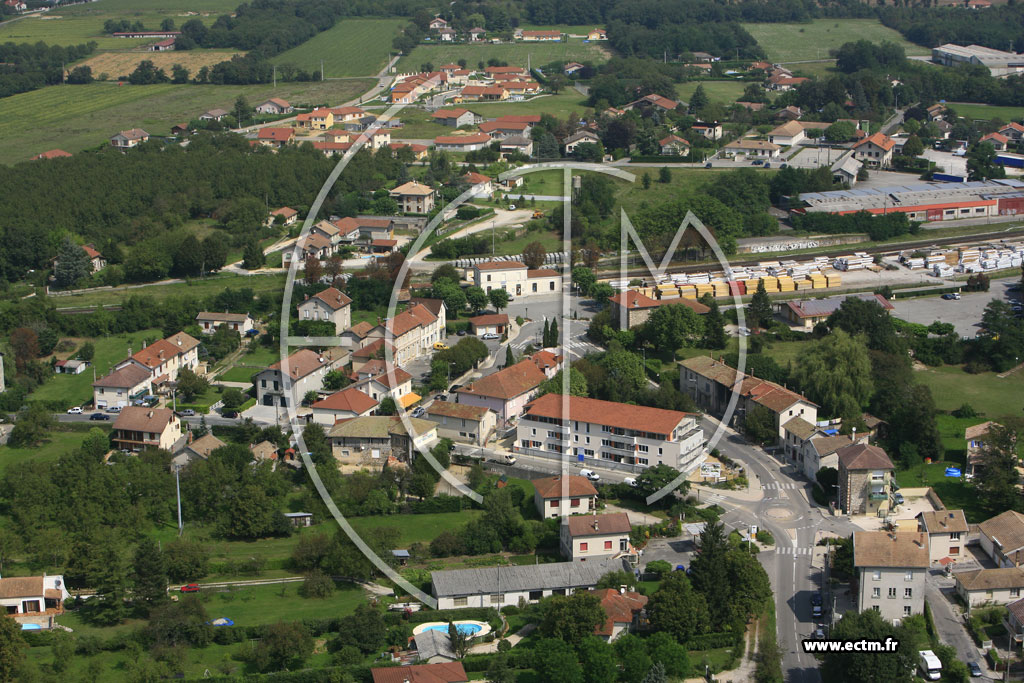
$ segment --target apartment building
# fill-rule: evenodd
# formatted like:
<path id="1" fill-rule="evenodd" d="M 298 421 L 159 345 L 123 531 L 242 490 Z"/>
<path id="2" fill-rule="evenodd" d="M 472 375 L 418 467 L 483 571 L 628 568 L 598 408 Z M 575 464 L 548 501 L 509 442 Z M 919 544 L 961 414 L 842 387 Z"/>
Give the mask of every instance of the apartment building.
<path id="1" fill-rule="evenodd" d="M 198 366 L 198 340 L 183 332 L 179 332 L 163 340 L 159 340 L 135 353 L 115 366 L 116 370 L 132 365 L 145 369 L 150 373 L 154 388 L 176 381 L 179 371 L 186 368 L 195 371 Z"/>
<path id="2" fill-rule="evenodd" d="M 366 336 L 367 344 L 376 339 L 382 339 L 393 345 L 395 365 L 405 365 L 419 357 L 432 351 L 433 344 L 446 338 L 444 325 L 440 318 L 422 304 L 412 304 L 404 311 L 396 315 L 391 319 L 375 326 Z"/>
<path id="3" fill-rule="evenodd" d="M 869 514 L 880 515 L 885 514 L 890 508 L 890 498 L 894 465 L 883 449 L 874 446 L 863 444 L 855 444 L 839 449 L 836 453 L 839 464 L 839 499 L 842 512 L 851 515 Z"/>
<path id="4" fill-rule="evenodd" d="M 853 534 L 854 566 L 859 578 L 858 611 L 874 609 L 880 613 L 883 619 L 892 622 L 924 611 L 925 581 L 929 565 L 928 535 L 923 533 L 896 533 L 881 531 L 858 531 Z"/>
<path id="5" fill-rule="evenodd" d="M 282 373 L 283 361 L 278 361 L 265 370 L 256 375 L 257 400 L 260 405 L 285 407 L 290 406 L 298 406 L 308 392 L 322 389 L 324 376 L 331 370 L 342 365 L 339 359 L 332 359 L 329 355 L 319 353 L 310 349 L 300 349 L 287 358 L 287 377 Z"/>

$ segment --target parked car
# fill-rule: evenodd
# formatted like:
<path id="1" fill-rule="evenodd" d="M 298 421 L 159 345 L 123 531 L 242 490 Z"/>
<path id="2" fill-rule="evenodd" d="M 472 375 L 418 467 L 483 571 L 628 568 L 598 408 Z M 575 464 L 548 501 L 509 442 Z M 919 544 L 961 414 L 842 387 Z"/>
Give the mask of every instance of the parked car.
<path id="1" fill-rule="evenodd" d="M 238 412 L 231 410 L 222 410 L 221 414 L 222 417 L 232 419 L 238 417 Z"/>
<path id="2" fill-rule="evenodd" d="M 82 408 L 80 406 L 76 406 L 71 408 L 70 408 L 66 411 L 68 415 L 69 414 L 82 414 L 83 412 Z"/>
<path id="3" fill-rule="evenodd" d="M 960 300 L 962 296 L 958 293 L 947 293 L 943 294 L 941 298 L 945 300 Z"/>
<path id="4" fill-rule="evenodd" d="M 815 630 L 813 634 L 813 638 L 817 640 L 824 640 L 825 636 L 824 629 L 819 625 Z"/>
<path id="5" fill-rule="evenodd" d="M 763 164 L 763 168 L 768 169 L 772 168 L 771 167 L 771 163 L 770 162 L 766 162 Z"/>
<path id="6" fill-rule="evenodd" d="M 93 421 L 110 421 L 110 416 L 100 412 L 96 412 L 91 414 L 89 419 Z"/>
<path id="7" fill-rule="evenodd" d="M 780 169 L 784 169 L 788 167 L 788 163 L 784 162 L 780 164 Z"/>
<path id="8" fill-rule="evenodd" d="M 201 587 L 196 583 L 190 583 L 185 585 L 181 586 L 180 591 L 184 593 L 199 592 Z"/>
<path id="9" fill-rule="evenodd" d="M 440 394 L 435 397 L 435 400 L 444 401 L 448 400 L 447 399 L 447 395 L 445 394 Z"/>
<path id="10" fill-rule="evenodd" d="M 121 406 L 111 406 L 105 410 L 109 413 L 117 414 L 121 412 Z"/>
<path id="11" fill-rule="evenodd" d="M 760 159 L 756 159 L 751 162 L 751 165 L 758 166 L 763 165 L 764 161 Z"/>
<path id="12" fill-rule="evenodd" d="M 464 328 L 457 330 L 457 336 L 466 336 L 468 332 L 465 328 Z"/>
<path id="13" fill-rule="evenodd" d="M 516 205 L 512 204 L 511 203 L 508 207 L 508 210 L 513 211 L 511 210 L 516 210 Z"/>
<path id="14" fill-rule="evenodd" d="M 623 483 L 629 486 L 634 487 L 638 486 L 637 480 L 632 477 L 627 477 L 623 479 Z"/>
<path id="15" fill-rule="evenodd" d="M 480 338 L 484 340 L 497 340 L 501 338 L 500 334 L 494 333 L 484 333 Z"/>
<path id="16" fill-rule="evenodd" d="M 983 671 L 978 661 L 972 661 L 968 663 L 968 667 L 971 677 L 979 677 L 983 676 Z"/>
<path id="17" fill-rule="evenodd" d="M 900 505 L 904 504 L 905 500 L 903 494 L 899 492 L 893 493 L 893 499 L 895 504 Z"/>
<path id="18" fill-rule="evenodd" d="M 712 168 L 712 164 L 711 162 L 707 162 L 704 167 L 705 168 Z"/>
<path id="19" fill-rule="evenodd" d="M 442 342 L 435 342 L 432 347 L 436 350 L 448 350 L 449 346 L 446 344 Z"/>
<path id="20" fill-rule="evenodd" d="M 811 597 L 811 601 L 812 605 L 818 605 L 818 606 L 822 605 L 823 601 L 822 597 L 820 593 L 813 593 Z"/>
<path id="21" fill-rule="evenodd" d="M 581 469 L 580 474 L 582 476 L 584 476 L 593 482 L 599 481 L 601 476 L 592 470 L 588 469 Z"/>
<path id="22" fill-rule="evenodd" d="M 191 417 L 195 416 L 195 411 L 192 409 L 183 409 L 183 410 L 179 412 L 182 417 Z"/>
<path id="23" fill-rule="evenodd" d="M 425 409 L 422 407 L 417 407 L 412 411 L 411 416 L 415 418 L 419 418 L 425 413 Z"/>

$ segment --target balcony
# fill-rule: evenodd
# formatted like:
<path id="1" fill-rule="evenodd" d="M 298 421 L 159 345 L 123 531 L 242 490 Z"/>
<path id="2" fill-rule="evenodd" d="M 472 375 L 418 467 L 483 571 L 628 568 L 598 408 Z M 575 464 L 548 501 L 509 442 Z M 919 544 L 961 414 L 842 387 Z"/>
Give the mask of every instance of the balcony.
<path id="1" fill-rule="evenodd" d="M 877 501 L 888 500 L 889 495 L 885 487 L 873 486 L 868 496 L 870 500 Z"/>

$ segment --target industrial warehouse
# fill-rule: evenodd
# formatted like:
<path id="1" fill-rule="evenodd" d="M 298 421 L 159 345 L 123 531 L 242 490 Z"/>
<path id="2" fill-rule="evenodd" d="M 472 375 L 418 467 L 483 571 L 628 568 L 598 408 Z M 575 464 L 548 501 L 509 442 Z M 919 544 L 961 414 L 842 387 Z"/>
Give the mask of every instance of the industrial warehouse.
<path id="1" fill-rule="evenodd" d="M 1024 182 L 1012 179 L 956 183 L 923 183 L 868 189 L 857 189 L 801 194 L 800 199 L 807 206 L 793 209 L 794 214 L 819 212 L 843 215 L 864 211 L 874 214 L 896 212 L 907 213 L 909 219 L 926 222 L 997 216 L 1010 216 L 1024 213 Z"/>

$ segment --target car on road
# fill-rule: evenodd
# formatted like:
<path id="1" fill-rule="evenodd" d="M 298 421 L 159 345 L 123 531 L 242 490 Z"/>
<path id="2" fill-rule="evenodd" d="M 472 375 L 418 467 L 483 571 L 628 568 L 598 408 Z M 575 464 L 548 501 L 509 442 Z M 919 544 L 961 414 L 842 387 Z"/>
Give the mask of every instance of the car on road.
<path id="1" fill-rule="evenodd" d="M 70 408 L 66 411 L 68 415 L 69 414 L 82 414 L 83 412 L 82 408 L 80 406 L 76 406 L 71 408 Z"/>
<path id="2" fill-rule="evenodd" d="M 457 336 L 466 336 L 468 332 L 467 330 L 463 328 L 464 329 L 460 329 L 456 332 Z"/>
<path id="3" fill-rule="evenodd" d="M 811 601 L 812 605 L 817 605 L 819 606 L 823 604 L 823 600 L 820 593 L 813 593 L 811 597 Z"/>
<path id="4" fill-rule="evenodd" d="M 195 592 L 199 592 L 201 587 L 196 583 L 191 583 L 181 586 L 180 592 L 186 593 Z"/>
<path id="5" fill-rule="evenodd" d="M 440 394 L 435 397 L 435 400 L 442 401 L 447 401 L 447 395 L 445 394 Z"/>
<path id="6" fill-rule="evenodd" d="M 511 210 L 516 210 L 516 205 L 512 204 L 511 203 L 508 207 L 508 210 L 513 211 Z"/>
<path id="7" fill-rule="evenodd" d="M 816 640 L 824 640 L 825 636 L 824 629 L 819 625 L 815 630 L 812 637 Z"/>
<path id="8" fill-rule="evenodd" d="M 770 162 L 766 162 L 763 164 L 763 168 L 768 169 L 772 168 L 771 167 L 771 163 Z"/>
<path id="9" fill-rule="evenodd" d="M 443 342 L 435 342 L 433 345 L 433 349 L 436 350 L 448 350 L 449 346 Z"/>
<path id="10" fill-rule="evenodd" d="M 182 417 L 191 417 L 195 416 L 195 411 L 192 409 L 183 409 L 183 410 L 179 412 Z"/>
<path id="11" fill-rule="evenodd" d="M 704 167 L 705 168 L 711 168 L 713 167 L 711 162 L 707 162 Z"/>
<path id="12" fill-rule="evenodd" d="M 941 298 L 945 300 L 960 300 L 962 296 L 958 293 L 947 293 L 943 294 Z"/>
<path id="13" fill-rule="evenodd" d="M 764 164 L 764 160 L 758 159 L 755 160 L 750 163 L 755 166 L 760 166 Z"/>
<path id="14" fill-rule="evenodd" d="M 600 475 L 592 470 L 588 469 L 580 469 L 580 475 L 585 476 L 589 480 L 593 482 L 600 480 Z"/>
<path id="15" fill-rule="evenodd" d="M 96 412 L 90 415 L 89 419 L 93 421 L 110 421 L 110 416 L 100 412 Z"/>
<path id="16" fill-rule="evenodd" d="M 638 486 L 637 480 L 632 477 L 627 477 L 623 479 L 623 483 L 629 486 L 634 487 Z"/>
<path id="17" fill-rule="evenodd" d="M 484 333 L 480 338 L 484 340 L 497 340 L 501 338 L 499 334 L 495 333 Z"/>
<path id="18" fill-rule="evenodd" d="M 233 410 L 222 410 L 221 413 L 222 417 L 232 419 L 238 417 L 238 412 Z"/>
<path id="19" fill-rule="evenodd" d="M 422 407 L 417 407 L 411 412 L 411 417 L 418 418 L 422 416 L 425 412 L 425 409 Z"/>
<path id="20" fill-rule="evenodd" d="M 983 671 L 978 661 L 972 661 L 967 664 L 971 677 L 979 677 L 983 676 Z"/>
<path id="21" fill-rule="evenodd" d="M 106 409 L 106 412 L 110 413 L 117 414 L 121 412 L 121 406 L 111 406 Z"/>
<path id="22" fill-rule="evenodd" d="M 812 613 L 812 618 L 819 618 L 823 615 L 822 598 L 820 593 L 815 593 L 811 595 Z"/>

